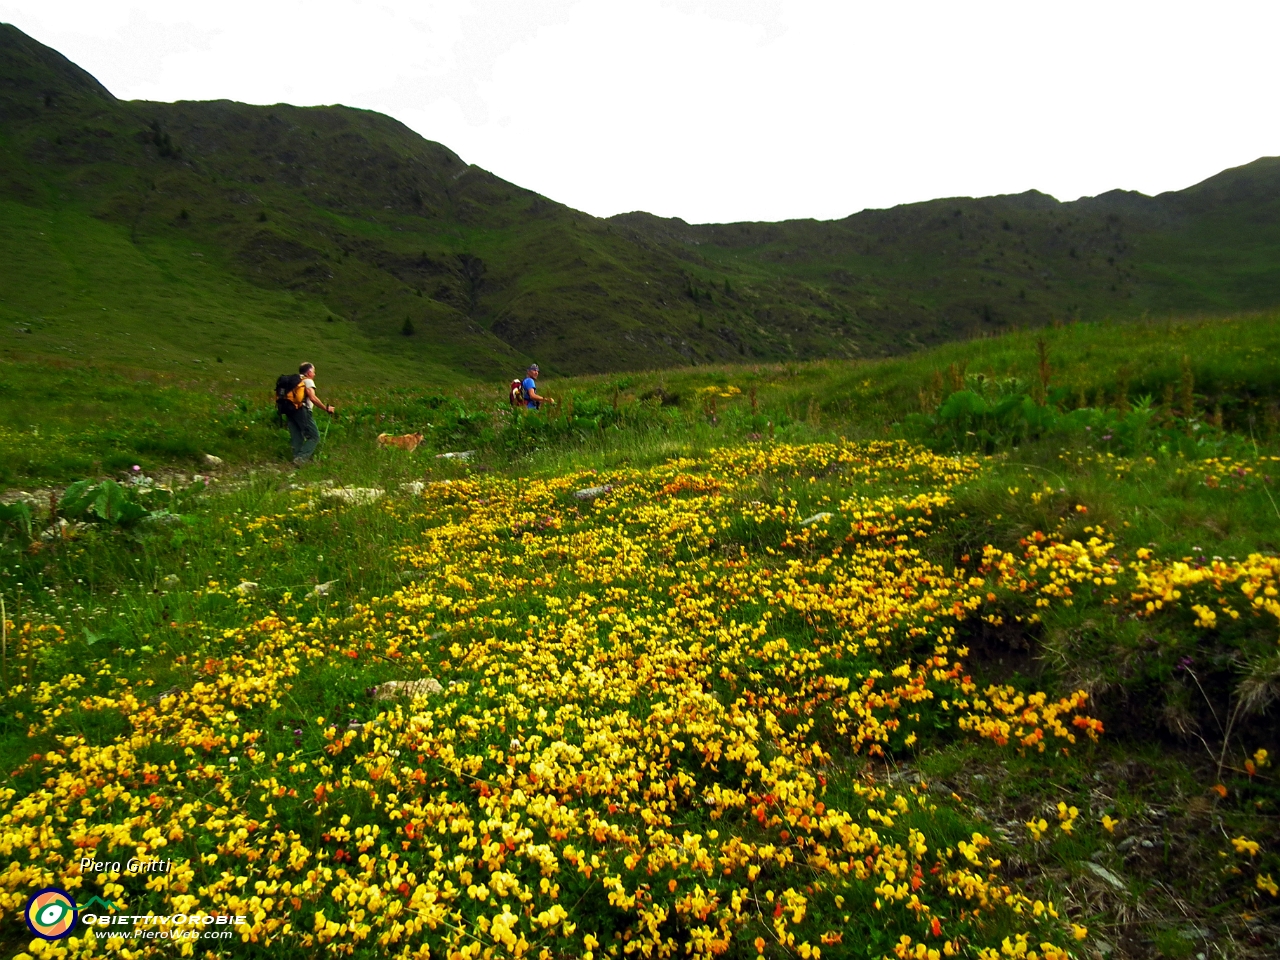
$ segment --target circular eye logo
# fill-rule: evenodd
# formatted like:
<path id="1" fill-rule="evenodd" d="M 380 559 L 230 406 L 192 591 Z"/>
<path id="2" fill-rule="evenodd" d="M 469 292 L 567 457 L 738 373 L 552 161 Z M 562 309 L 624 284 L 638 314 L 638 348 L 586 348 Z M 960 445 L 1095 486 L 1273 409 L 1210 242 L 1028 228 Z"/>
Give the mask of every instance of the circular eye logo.
<path id="1" fill-rule="evenodd" d="M 52 941 L 61 939 L 70 935 L 78 915 L 78 907 L 71 895 L 62 889 L 54 887 L 47 887 L 36 892 L 28 901 L 25 911 L 26 922 L 32 933 L 41 938 Z"/>

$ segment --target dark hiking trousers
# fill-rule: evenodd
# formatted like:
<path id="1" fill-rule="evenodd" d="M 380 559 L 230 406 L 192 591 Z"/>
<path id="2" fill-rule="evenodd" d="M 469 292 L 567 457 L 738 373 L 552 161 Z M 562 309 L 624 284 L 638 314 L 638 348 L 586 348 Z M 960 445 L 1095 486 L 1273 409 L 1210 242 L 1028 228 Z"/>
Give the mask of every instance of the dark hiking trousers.
<path id="1" fill-rule="evenodd" d="M 289 429 L 291 445 L 295 462 L 308 461 L 317 448 L 320 438 L 319 432 L 310 409 L 303 406 L 285 417 Z"/>

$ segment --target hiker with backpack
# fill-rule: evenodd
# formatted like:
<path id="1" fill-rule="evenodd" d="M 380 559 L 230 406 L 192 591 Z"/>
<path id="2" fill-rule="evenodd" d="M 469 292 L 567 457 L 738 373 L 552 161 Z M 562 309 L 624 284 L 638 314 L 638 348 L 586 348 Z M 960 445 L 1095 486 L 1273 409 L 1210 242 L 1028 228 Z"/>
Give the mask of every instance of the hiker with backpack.
<path id="1" fill-rule="evenodd" d="M 526 377 L 522 380 L 513 380 L 511 384 L 509 399 L 514 409 L 522 406 L 530 410 L 538 410 L 543 402 L 556 404 L 555 399 L 538 395 L 536 388 L 536 380 L 539 375 L 539 367 L 536 363 L 530 365 L 527 370 Z"/>
<path id="2" fill-rule="evenodd" d="M 320 441 L 320 436 L 312 414 L 312 407 L 317 405 L 331 415 L 335 413 L 335 407 L 324 403 L 315 392 L 315 369 L 313 363 L 305 362 L 299 365 L 299 373 L 283 375 L 277 379 L 276 390 L 277 411 L 285 418 L 289 431 L 294 463 L 299 465 L 309 461 Z"/>

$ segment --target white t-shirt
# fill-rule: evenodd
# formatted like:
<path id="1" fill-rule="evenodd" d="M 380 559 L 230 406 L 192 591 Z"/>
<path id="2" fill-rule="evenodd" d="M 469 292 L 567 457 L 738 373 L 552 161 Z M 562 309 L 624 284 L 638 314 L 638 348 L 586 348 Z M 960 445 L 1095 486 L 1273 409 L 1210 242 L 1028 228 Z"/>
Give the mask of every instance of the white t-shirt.
<path id="1" fill-rule="evenodd" d="M 304 378 L 303 384 L 313 392 L 315 388 L 315 384 L 313 378 Z M 304 399 L 305 406 L 309 409 L 312 409 L 314 405 L 309 397 Z"/>

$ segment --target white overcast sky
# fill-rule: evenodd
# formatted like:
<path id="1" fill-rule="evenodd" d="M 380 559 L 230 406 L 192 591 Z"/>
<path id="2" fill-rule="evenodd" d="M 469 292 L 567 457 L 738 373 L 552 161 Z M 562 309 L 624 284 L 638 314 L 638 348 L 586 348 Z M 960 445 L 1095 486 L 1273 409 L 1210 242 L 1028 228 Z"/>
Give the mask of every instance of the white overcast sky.
<path id="1" fill-rule="evenodd" d="M 1092 2 L 947 2 L 784 0 L 234 0 L 184 0 L 0 0 L 0 20 L 10 22 L 90 71 L 120 98 L 162 100 L 227 98 L 254 103 L 345 104 L 382 111 L 504 178 L 600 217 L 640 209 L 697 222 L 842 217 L 865 208 L 936 198 L 1041 190 L 1064 200 L 1122 187 L 1151 194 L 1186 187 L 1226 168 L 1280 152 L 1280 72 L 1274 68 L 1280 8 L 1277 2 Z"/>

